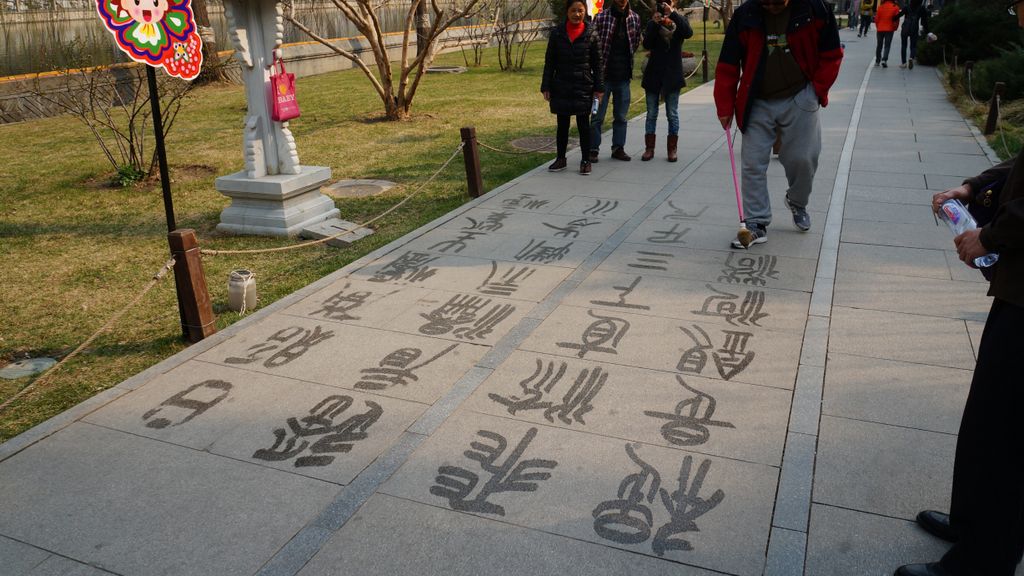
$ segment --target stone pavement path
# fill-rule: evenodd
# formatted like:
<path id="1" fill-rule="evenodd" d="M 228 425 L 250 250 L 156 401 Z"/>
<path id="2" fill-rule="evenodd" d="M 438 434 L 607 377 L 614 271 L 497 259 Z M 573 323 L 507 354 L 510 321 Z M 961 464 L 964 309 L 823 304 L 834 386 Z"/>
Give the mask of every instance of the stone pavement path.
<path id="1" fill-rule="evenodd" d="M 989 153 L 946 99 L 933 69 L 870 68 L 873 45 L 844 30 L 848 58 L 822 118 L 825 142 L 810 208 L 815 227 L 800 234 L 782 204 L 785 178 L 777 161 L 768 172 L 776 218 L 767 243 L 742 252 L 727 248 L 737 229 L 727 152 L 707 85 L 682 97 L 681 162 L 618 162 L 602 157 L 591 177 L 535 170 L 0 447 L 0 573 L 7 575 L 418 575 L 422 574 L 885 575 L 901 563 L 936 559 L 944 548 L 912 525 L 918 508 L 946 506 L 957 425 L 988 304 L 979 275 L 956 261 L 949 233 L 928 212 L 929 196 L 990 165 Z M 628 152 L 641 153 L 642 119 L 631 123 Z"/>

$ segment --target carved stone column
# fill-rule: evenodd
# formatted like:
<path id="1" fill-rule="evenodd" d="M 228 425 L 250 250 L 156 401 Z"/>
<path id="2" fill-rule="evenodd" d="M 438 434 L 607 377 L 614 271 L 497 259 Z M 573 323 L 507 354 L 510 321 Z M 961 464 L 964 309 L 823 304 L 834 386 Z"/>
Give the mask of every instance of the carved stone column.
<path id="1" fill-rule="evenodd" d="M 225 14 L 238 61 L 241 65 L 248 106 L 243 132 L 244 170 L 217 178 L 215 185 L 218 191 L 232 199 L 231 205 L 222 212 L 218 230 L 240 234 L 294 236 L 306 228 L 336 217 L 340 214 L 332 200 L 319 192 L 320 186 L 330 180 L 331 168 L 300 165 L 294 140 L 286 122 L 271 121 L 270 78 L 275 50 L 279 50 L 283 39 L 283 16 L 281 4 L 276 0 L 224 0 Z"/>

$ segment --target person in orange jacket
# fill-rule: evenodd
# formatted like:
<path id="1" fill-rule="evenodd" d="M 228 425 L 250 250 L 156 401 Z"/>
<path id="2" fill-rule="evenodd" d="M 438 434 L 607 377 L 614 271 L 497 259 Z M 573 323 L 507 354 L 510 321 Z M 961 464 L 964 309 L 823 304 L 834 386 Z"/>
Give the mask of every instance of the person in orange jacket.
<path id="1" fill-rule="evenodd" d="M 899 20 L 903 13 L 899 5 L 895 0 L 883 0 L 878 7 L 875 18 L 876 32 L 877 39 L 876 43 L 875 66 L 887 67 L 887 62 L 894 33 L 899 27 Z"/>

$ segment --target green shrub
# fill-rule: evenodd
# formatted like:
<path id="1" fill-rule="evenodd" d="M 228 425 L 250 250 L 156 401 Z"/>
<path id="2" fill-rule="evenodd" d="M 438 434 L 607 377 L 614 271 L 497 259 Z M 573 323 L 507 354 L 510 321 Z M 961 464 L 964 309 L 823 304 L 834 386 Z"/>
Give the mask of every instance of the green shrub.
<path id="1" fill-rule="evenodd" d="M 999 47 L 1024 42 L 1024 34 L 1018 27 L 1016 19 L 1007 14 L 1004 2 L 993 2 L 989 0 L 960 0 L 953 4 L 948 4 L 931 20 L 929 30 L 938 36 L 937 41 L 930 43 L 920 43 L 917 55 L 920 64 L 935 65 L 943 62 L 943 51 L 947 61 L 951 62 L 955 54 L 959 62 L 978 61 L 999 56 Z"/>
<path id="2" fill-rule="evenodd" d="M 977 98 L 987 100 L 991 98 L 992 93 L 995 82 L 1004 82 L 1006 86 L 1003 98 L 1005 100 L 1012 100 L 1024 97 L 1024 46 L 1016 44 L 1009 49 L 1000 49 L 1001 55 L 997 58 L 980 62 L 974 67 L 972 87 L 974 93 Z"/>

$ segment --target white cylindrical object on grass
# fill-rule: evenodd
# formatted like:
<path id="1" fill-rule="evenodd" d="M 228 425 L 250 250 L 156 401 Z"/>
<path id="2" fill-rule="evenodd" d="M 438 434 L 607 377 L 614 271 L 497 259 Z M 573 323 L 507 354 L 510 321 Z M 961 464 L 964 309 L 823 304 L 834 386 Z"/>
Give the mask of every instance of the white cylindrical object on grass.
<path id="1" fill-rule="evenodd" d="M 228 308 L 234 311 L 242 313 L 255 308 L 258 296 L 255 281 L 255 274 L 249 270 L 245 269 L 239 269 L 230 272 L 228 282 Z"/>

